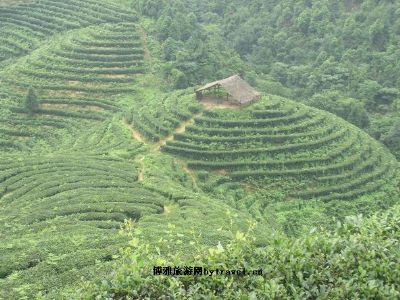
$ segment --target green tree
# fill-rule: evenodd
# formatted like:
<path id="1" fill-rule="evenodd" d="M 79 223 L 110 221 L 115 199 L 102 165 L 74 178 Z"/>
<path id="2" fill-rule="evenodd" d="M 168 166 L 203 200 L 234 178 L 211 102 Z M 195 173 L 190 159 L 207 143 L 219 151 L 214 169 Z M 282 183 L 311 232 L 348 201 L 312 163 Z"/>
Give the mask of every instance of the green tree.
<path id="1" fill-rule="evenodd" d="M 361 128 L 365 128 L 369 126 L 370 124 L 369 117 L 367 112 L 363 106 L 358 104 L 351 105 L 351 109 L 347 118 L 348 121 Z"/>
<path id="2" fill-rule="evenodd" d="M 358 92 L 359 95 L 366 100 L 366 104 L 368 109 L 373 109 L 377 106 L 375 100 L 379 92 L 382 88 L 382 86 L 377 82 L 373 80 L 365 80 L 364 82 L 360 83 L 359 87 Z"/>
<path id="3" fill-rule="evenodd" d="M 387 34 L 386 29 L 383 22 L 381 20 L 377 20 L 369 29 L 369 33 L 372 45 L 376 48 L 380 50 L 384 50 L 384 47 L 387 40 Z"/>
<path id="4" fill-rule="evenodd" d="M 183 72 L 177 69 L 173 69 L 171 72 L 171 77 L 173 84 L 176 89 L 181 89 L 186 88 L 189 84 L 187 78 Z"/>
<path id="5" fill-rule="evenodd" d="M 32 88 L 29 88 L 28 92 L 25 99 L 25 108 L 31 116 L 39 107 L 39 101 L 35 92 Z"/>
<path id="6" fill-rule="evenodd" d="M 400 119 L 397 119 L 389 131 L 385 137 L 384 135 L 383 142 L 391 149 L 396 150 L 400 150 Z"/>
<path id="7" fill-rule="evenodd" d="M 389 88 L 385 87 L 380 89 L 375 97 L 377 103 L 382 104 L 390 105 L 399 95 L 400 97 L 400 91 L 396 88 Z"/>
<path id="8" fill-rule="evenodd" d="M 306 9 L 300 14 L 296 20 L 298 28 L 303 34 L 307 34 L 308 33 L 311 20 L 311 14 L 309 9 Z"/>
<path id="9" fill-rule="evenodd" d="M 176 59 L 176 53 L 181 49 L 179 48 L 183 48 L 183 43 L 177 41 L 172 38 L 168 37 L 170 38 L 167 38 L 163 45 L 162 51 L 163 57 L 164 59 L 168 61 L 172 61 Z"/>
<path id="10" fill-rule="evenodd" d="M 146 16 L 157 18 L 160 16 L 161 12 L 165 5 L 165 1 L 155 0 L 142 0 L 134 2 L 136 3 L 132 6 L 136 9 L 142 14 Z"/>

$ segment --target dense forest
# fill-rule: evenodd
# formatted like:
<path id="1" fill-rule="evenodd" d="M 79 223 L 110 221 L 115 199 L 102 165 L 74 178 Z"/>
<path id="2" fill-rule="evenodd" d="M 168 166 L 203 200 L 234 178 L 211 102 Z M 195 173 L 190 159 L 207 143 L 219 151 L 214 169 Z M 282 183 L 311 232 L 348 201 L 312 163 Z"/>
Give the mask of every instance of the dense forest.
<path id="1" fill-rule="evenodd" d="M 400 297 L 400 210 L 399 205 L 400 193 L 400 2 L 391 0 L 300 0 L 206 1 L 184 0 L 0 0 L 0 299 L 395 299 Z M 193 276 L 193 267 L 233 271 L 225 276 Z M 169 276 L 154 273 L 168 266 L 181 273 Z M 233 270 L 257 270 L 255 276 L 238 276 Z M 252 95 L 252 99 L 244 104 L 237 94 Z"/>

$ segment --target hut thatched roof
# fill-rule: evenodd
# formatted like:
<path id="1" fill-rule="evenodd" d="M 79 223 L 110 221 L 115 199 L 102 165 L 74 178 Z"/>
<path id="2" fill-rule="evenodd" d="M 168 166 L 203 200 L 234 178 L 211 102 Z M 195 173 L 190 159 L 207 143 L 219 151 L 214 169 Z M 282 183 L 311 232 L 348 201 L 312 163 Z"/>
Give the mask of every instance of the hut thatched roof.
<path id="1" fill-rule="evenodd" d="M 222 86 L 230 96 L 241 104 L 245 104 L 259 98 L 260 94 L 238 75 L 234 75 L 225 79 L 212 82 L 196 90 L 196 92 L 201 92 L 215 86 Z"/>

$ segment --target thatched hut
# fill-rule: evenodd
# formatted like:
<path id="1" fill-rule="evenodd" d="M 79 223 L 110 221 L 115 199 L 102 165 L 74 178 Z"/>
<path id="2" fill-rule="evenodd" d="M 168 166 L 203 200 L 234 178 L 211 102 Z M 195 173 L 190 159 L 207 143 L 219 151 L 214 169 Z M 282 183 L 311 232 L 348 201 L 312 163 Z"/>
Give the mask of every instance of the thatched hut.
<path id="1" fill-rule="evenodd" d="M 260 94 L 238 75 L 234 75 L 225 79 L 212 82 L 196 90 L 196 96 L 199 101 L 204 98 L 205 93 L 212 93 L 214 90 L 214 94 L 219 95 L 221 94 L 221 87 L 226 93 L 226 100 L 242 105 L 250 103 L 260 98 Z"/>

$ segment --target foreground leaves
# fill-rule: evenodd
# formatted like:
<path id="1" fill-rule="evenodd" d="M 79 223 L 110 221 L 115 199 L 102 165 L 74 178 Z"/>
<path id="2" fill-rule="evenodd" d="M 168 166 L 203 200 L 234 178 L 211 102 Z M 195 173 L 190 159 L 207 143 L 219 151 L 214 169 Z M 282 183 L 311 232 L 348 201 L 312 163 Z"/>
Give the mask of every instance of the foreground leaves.
<path id="1" fill-rule="evenodd" d="M 87 283 L 77 292 L 67 295 L 73 299 L 393 299 L 400 296 L 400 270 L 396 266 L 400 265 L 400 206 L 396 206 L 391 211 L 365 219 L 360 216 L 347 218 L 343 224 L 339 223 L 333 232 L 314 230 L 307 236 L 294 239 L 279 235 L 272 236 L 269 244 L 261 248 L 255 246 L 255 238 L 253 232 L 255 224 L 251 223 L 247 232 L 232 232 L 232 241 L 225 245 L 219 244 L 210 249 L 195 242 L 190 253 L 177 250 L 166 253 L 157 252 L 152 244 L 140 243 L 140 235 L 134 234 L 132 246 L 124 250 L 123 260 L 115 264 L 115 271 L 105 281 L 94 283 Z M 244 267 L 248 270 L 263 268 L 263 276 L 153 276 L 153 268 L 161 262 L 166 266 L 202 266 L 212 270 L 217 268 L 225 270 L 240 269 Z M 172 245 L 177 234 L 172 231 L 163 241 Z"/>

